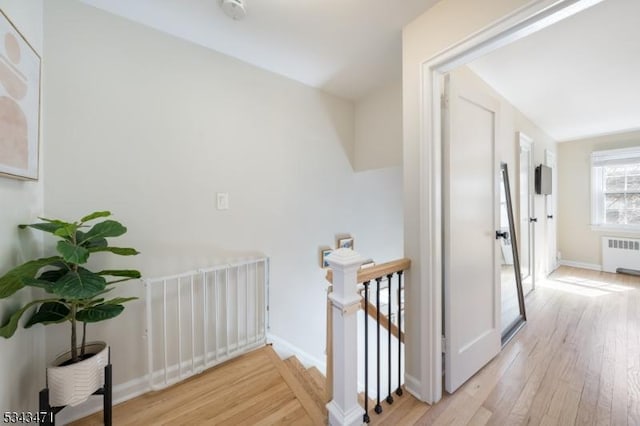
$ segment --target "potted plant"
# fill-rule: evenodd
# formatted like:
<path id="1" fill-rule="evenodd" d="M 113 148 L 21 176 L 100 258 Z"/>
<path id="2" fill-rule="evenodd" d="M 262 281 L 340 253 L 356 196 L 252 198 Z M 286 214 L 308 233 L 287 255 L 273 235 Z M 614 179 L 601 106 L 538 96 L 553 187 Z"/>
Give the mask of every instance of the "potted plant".
<path id="1" fill-rule="evenodd" d="M 118 316 L 124 309 L 123 303 L 136 299 L 135 297 L 120 297 L 108 298 L 108 293 L 115 288 L 114 284 L 141 277 L 140 272 L 135 270 L 102 270 L 95 272 L 88 269 L 87 262 L 93 253 L 109 253 L 122 256 L 138 255 L 135 249 L 109 246 L 108 238 L 117 237 L 126 233 L 127 229 L 118 222 L 107 218 L 112 214 L 106 210 L 92 213 L 73 223 L 49 219 L 39 218 L 44 222 L 26 225 L 18 225 L 20 229 L 30 228 L 49 233 L 58 238 L 55 256 L 29 261 L 12 269 L 0 278 L 0 299 L 9 297 L 24 287 L 34 287 L 44 290 L 45 297 L 30 302 L 14 312 L 0 328 L 0 336 L 8 338 L 14 335 L 22 316 L 29 312 L 29 318 L 23 327 L 29 328 L 36 324 L 48 325 L 68 322 L 70 326 L 70 350 L 58 357 L 47 369 L 47 379 L 52 406 L 78 405 L 101 387 L 104 379 L 104 367 L 108 362 L 108 346 L 103 342 L 86 343 L 87 324 L 107 320 Z M 82 339 L 78 346 L 78 324 L 82 324 Z M 98 218 L 104 220 L 95 223 Z"/>

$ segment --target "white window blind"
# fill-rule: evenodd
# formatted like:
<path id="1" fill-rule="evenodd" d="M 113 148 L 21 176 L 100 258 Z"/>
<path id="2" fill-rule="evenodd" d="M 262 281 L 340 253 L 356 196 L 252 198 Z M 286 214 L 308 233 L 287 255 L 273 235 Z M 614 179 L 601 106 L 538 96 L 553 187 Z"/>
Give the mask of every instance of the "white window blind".
<path id="1" fill-rule="evenodd" d="M 592 224 L 597 226 L 623 229 L 640 230 L 640 147 L 593 152 L 591 157 L 592 169 Z"/>

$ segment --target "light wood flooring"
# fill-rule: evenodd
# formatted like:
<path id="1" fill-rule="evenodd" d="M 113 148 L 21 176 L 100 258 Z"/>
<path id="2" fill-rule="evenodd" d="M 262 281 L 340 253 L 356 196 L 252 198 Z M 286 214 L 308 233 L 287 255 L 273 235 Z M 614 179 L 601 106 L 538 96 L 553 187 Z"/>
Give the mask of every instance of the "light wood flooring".
<path id="1" fill-rule="evenodd" d="M 640 278 L 562 267 L 548 279 L 537 283 L 537 289 L 526 298 L 528 323 L 495 359 L 452 395 L 447 395 L 437 404 L 431 407 L 412 402 L 406 418 L 396 422 L 383 422 L 378 424 L 460 425 L 640 425 Z M 424 413 L 414 421 L 420 408 Z"/>
<path id="2" fill-rule="evenodd" d="M 384 402 L 382 416 L 370 413 L 372 424 L 407 425 L 640 425 L 640 278 L 562 267 L 547 280 L 538 282 L 537 289 L 526 298 L 529 321 L 496 358 L 452 395 L 447 395 L 433 407 L 420 402 L 406 392 L 390 406 Z M 321 377 L 310 378 L 294 360 L 280 361 L 270 348 L 264 348 L 194 378 L 164 391 L 151 393 L 114 407 L 114 425 L 179 424 L 317 424 L 326 422 L 326 411 L 322 410 L 323 381 Z M 74 424 L 81 425 L 100 424 L 100 416 L 95 415 Z"/>
<path id="3" fill-rule="evenodd" d="M 326 412 L 324 408 L 324 389 L 321 385 L 325 378 L 315 369 L 306 370 L 295 358 L 281 361 L 271 347 L 267 346 L 237 358 L 179 384 L 158 392 L 152 392 L 113 407 L 113 425 L 272 425 L 276 424 L 307 425 L 326 425 Z M 85 426 L 102 425 L 102 413 L 98 413 L 71 424 Z"/>

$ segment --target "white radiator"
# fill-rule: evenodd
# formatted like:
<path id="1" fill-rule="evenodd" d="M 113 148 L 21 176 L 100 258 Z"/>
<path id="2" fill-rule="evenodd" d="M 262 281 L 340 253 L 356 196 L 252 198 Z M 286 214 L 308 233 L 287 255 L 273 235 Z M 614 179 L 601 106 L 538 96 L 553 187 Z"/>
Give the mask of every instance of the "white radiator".
<path id="1" fill-rule="evenodd" d="M 151 389 L 159 390 L 181 381 L 229 359 L 233 358 L 266 343 L 268 274 L 269 262 L 267 257 L 233 264 L 227 264 L 171 276 L 143 280 L 146 290 L 146 335 L 148 342 L 148 378 Z"/>
<path id="2" fill-rule="evenodd" d="M 614 237 L 602 237 L 602 253 L 603 271 L 615 273 L 617 268 L 623 268 L 635 270 L 640 270 L 640 240 L 634 239 Z"/>

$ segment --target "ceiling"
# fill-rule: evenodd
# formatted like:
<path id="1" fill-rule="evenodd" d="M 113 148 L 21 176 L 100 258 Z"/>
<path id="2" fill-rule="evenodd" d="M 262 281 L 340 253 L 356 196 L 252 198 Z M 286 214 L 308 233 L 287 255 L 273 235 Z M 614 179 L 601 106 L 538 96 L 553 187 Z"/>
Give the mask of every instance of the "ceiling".
<path id="1" fill-rule="evenodd" d="M 640 129 L 640 0 L 606 0 L 601 3 L 550 27 L 498 50 L 470 64 L 470 68 L 523 113 L 557 141 L 563 141 Z"/>
<path id="2" fill-rule="evenodd" d="M 227 17 L 218 6 L 220 0 L 81 0 L 85 3 L 228 55 L 257 66 L 347 99 L 357 100 L 377 88 L 401 78 L 401 28 L 438 1 L 434 0 L 246 0 L 247 17 L 240 21 L 234 21 Z"/>

